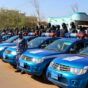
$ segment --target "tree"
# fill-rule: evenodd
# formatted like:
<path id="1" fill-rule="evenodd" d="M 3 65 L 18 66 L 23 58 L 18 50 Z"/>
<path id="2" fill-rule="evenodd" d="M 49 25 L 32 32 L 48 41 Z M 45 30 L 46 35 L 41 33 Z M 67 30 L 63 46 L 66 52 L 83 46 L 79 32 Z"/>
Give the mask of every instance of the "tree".
<path id="1" fill-rule="evenodd" d="M 13 27 L 11 28 L 17 27 L 22 28 L 24 26 L 35 26 L 37 22 L 37 17 L 31 16 L 25 16 L 25 14 L 24 13 L 20 13 L 19 11 L 14 10 L 0 9 L 0 28 L 4 28 Z"/>

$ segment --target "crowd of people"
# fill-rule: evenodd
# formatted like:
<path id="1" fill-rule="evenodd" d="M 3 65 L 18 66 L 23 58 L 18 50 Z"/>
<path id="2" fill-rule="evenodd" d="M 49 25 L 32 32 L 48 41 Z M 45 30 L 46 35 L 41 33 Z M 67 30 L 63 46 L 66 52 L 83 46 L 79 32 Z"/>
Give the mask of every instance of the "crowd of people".
<path id="1" fill-rule="evenodd" d="M 43 33 L 54 33 L 59 37 L 64 37 L 66 33 L 79 33 L 77 32 L 87 33 L 88 35 L 88 29 L 84 27 L 80 26 L 79 29 L 77 29 L 75 24 L 73 21 L 70 25 L 70 27 L 69 29 L 65 23 L 62 24 L 62 28 L 60 25 L 51 25 L 49 22 L 47 26 L 40 25 L 33 28 L 26 27 L 20 28 L 22 29 L 17 28 L 11 29 L 12 28 L 7 28 L 1 31 L 1 35 L 4 35 L 9 34 L 13 36 L 14 35 L 18 35 L 20 32 L 24 35 L 28 35 L 28 33 L 32 32 L 39 36 L 40 35 Z"/>

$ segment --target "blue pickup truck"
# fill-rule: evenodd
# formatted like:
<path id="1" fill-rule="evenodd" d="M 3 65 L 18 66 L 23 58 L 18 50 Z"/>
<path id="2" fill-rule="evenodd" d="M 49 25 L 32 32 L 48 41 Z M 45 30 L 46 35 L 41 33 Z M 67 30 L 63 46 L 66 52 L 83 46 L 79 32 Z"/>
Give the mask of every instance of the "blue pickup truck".
<path id="1" fill-rule="evenodd" d="M 16 40 L 17 38 L 18 40 L 18 36 L 14 36 L 8 39 L 4 42 L 0 44 L 0 56 L 1 58 L 4 51 L 7 47 L 8 46 L 16 45 L 11 43 Z"/>
<path id="2" fill-rule="evenodd" d="M 43 48 L 57 39 L 59 38 L 53 37 L 37 37 L 28 42 L 28 49 L 32 49 Z M 13 65 L 17 64 L 14 62 L 16 62 L 15 59 L 16 61 L 17 51 L 17 46 L 13 47 L 11 47 L 7 48 L 3 54 L 3 60 L 7 62 L 12 64 Z M 15 54 L 14 55 L 14 53 L 15 53 Z"/>
<path id="3" fill-rule="evenodd" d="M 52 60 L 59 56 L 61 54 L 76 53 L 80 51 L 80 50 L 88 45 L 88 39 L 84 39 L 72 38 L 62 38 L 60 39 L 59 39 L 49 45 L 43 49 L 34 49 L 28 50 L 22 54 L 20 58 L 19 59 L 19 64 L 18 68 L 23 71 L 33 75 L 40 76 L 42 76 L 44 79 L 45 77 L 46 70 Z"/>
<path id="4" fill-rule="evenodd" d="M 48 80 L 59 86 L 63 88 L 88 88 L 88 46 L 87 48 L 83 50 L 78 54 L 73 54 L 75 55 L 70 54 L 67 54 L 61 55 L 57 58 L 52 61 L 49 66 L 47 71 L 47 75 L 46 75 L 48 79 Z"/>
<path id="5" fill-rule="evenodd" d="M 10 38 L 11 37 L 13 36 L 10 35 L 2 35 L 2 40 L 3 42 Z"/>
<path id="6" fill-rule="evenodd" d="M 16 46 L 16 43 L 18 39 L 18 36 L 14 36 L 10 38 L 4 42 L 0 44 L 0 57 L 4 56 L 3 55 L 3 51 L 4 52 L 6 48 L 14 46 Z M 29 36 L 25 36 L 26 41 L 27 40 L 30 40 L 31 37 Z"/>

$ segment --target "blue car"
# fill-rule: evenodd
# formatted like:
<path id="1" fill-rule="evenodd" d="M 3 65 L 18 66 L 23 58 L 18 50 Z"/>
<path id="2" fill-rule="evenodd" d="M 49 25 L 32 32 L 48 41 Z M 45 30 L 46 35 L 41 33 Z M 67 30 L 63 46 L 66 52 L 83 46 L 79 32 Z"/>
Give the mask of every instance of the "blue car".
<path id="1" fill-rule="evenodd" d="M 29 73 L 33 75 L 40 76 L 44 77 L 45 79 L 44 75 L 45 77 L 46 70 L 48 66 L 52 60 L 59 56 L 59 54 L 74 53 L 76 53 L 80 51 L 80 49 L 81 49 L 87 46 L 88 44 L 88 39 L 84 39 L 72 38 L 61 38 L 63 39 L 59 39 L 49 45 L 43 49 L 36 49 L 28 50 L 22 54 L 20 58 L 19 59 L 19 64 L 18 68 L 23 71 Z"/>
<path id="2" fill-rule="evenodd" d="M 35 38 L 28 42 L 28 49 L 32 49 L 43 48 L 57 39 L 59 38 L 46 37 L 38 37 L 36 38 Z M 17 55 L 17 46 L 13 47 L 11 47 L 7 48 L 3 54 L 3 60 L 12 64 L 13 65 L 17 64 L 15 63 L 16 61 L 15 60 L 17 59 L 15 59 Z"/>
<path id="3" fill-rule="evenodd" d="M 3 35 L 2 37 L 2 41 L 4 41 L 10 38 L 12 36 L 10 35 Z"/>
<path id="4" fill-rule="evenodd" d="M 16 41 L 14 40 L 18 39 L 18 36 L 14 36 L 8 39 L 4 42 L 0 44 L 0 57 L 2 57 L 4 51 L 8 46 L 12 46 L 16 44 L 11 42 Z"/>
<path id="5" fill-rule="evenodd" d="M 52 61 L 49 66 L 47 71 L 47 75 L 46 75 L 49 81 L 50 81 L 59 86 L 63 88 L 88 88 L 88 48 L 85 49 L 78 54 L 71 55 L 71 54 L 60 55 L 60 56 Z"/>
<path id="6" fill-rule="evenodd" d="M 3 55 L 3 51 L 4 52 L 6 48 L 14 46 L 16 46 L 16 43 L 18 39 L 18 36 L 14 36 L 12 37 L 4 42 L 5 43 L 0 44 L 0 57 L 4 56 Z M 31 38 L 28 36 L 26 36 L 25 39 L 27 39 L 27 40 Z"/>

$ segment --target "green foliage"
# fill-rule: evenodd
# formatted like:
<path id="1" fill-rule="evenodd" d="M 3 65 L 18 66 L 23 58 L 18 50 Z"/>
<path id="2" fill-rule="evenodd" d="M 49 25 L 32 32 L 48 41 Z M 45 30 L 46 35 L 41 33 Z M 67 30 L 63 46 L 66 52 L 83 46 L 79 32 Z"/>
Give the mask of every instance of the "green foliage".
<path id="1" fill-rule="evenodd" d="M 31 27 L 36 25 L 37 23 L 37 18 L 33 16 L 25 16 L 25 14 L 24 13 L 20 13 L 19 11 L 14 10 L 0 9 L 0 28 L 5 28 L 10 27 L 14 28 L 15 27 L 19 27 L 20 28 L 24 26 L 30 26 Z"/>

